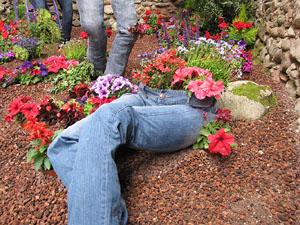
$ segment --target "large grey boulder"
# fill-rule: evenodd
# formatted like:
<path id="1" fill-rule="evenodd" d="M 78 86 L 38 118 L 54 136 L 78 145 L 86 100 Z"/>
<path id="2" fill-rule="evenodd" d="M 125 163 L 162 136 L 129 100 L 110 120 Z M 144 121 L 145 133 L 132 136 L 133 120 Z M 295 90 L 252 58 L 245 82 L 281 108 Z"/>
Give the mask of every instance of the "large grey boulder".
<path id="1" fill-rule="evenodd" d="M 227 88 L 220 96 L 220 98 L 217 103 L 217 107 L 223 109 L 227 109 L 231 110 L 231 113 L 234 118 L 240 118 L 248 120 L 256 120 L 261 118 L 268 110 L 271 105 L 277 104 L 276 100 L 270 87 L 266 86 L 259 85 L 251 81 L 236 81 L 228 84 Z"/>

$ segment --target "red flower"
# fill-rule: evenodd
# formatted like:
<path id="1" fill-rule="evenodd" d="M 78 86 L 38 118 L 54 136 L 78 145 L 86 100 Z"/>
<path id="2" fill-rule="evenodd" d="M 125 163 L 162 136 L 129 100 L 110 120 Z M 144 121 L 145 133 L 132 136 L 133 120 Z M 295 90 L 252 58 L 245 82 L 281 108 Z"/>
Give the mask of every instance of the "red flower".
<path id="1" fill-rule="evenodd" d="M 112 31 L 109 29 L 107 29 L 106 32 L 107 32 L 107 36 L 110 37 L 112 36 Z"/>
<path id="2" fill-rule="evenodd" d="M 22 109 L 23 105 L 24 104 L 21 104 L 19 100 L 15 99 L 17 100 L 13 100 L 8 110 L 9 110 L 11 116 L 15 115 Z"/>
<path id="3" fill-rule="evenodd" d="M 227 155 L 231 152 L 231 148 L 230 144 L 234 143 L 235 141 L 235 140 L 234 136 L 230 134 L 225 132 L 225 128 L 221 128 L 215 135 L 211 135 L 207 136 L 207 137 L 210 142 L 209 147 L 209 151 L 213 153 L 219 153 L 222 155 Z"/>
<path id="4" fill-rule="evenodd" d="M 245 28 L 252 28 L 252 24 L 249 22 L 248 21 L 245 25 Z"/>
<path id="5" fill-rule="evenodd" d="M 215 119 L 217 121 L 218 121 L 223 124 L 229 120 L 229 117 L 233 116 L 231 115 L 231 111 L 228 109 L 223 110 L 219 108 L 218 107 L 217 116 Z"/>
<path id="6" fill-rule="evenodd" d="M 219 28 L 226 28 L 224 29 L 228 28 L 229 25 L 223 21 L 223 22 L 218 25 Z"/>
<path id="7" fill-rule="evenodd" d="M 22 107 L 21 112 L 25 115 L 26 119 L 28 116 L 36 117 L 39 113 L 39 111 L 40 107 L 38 103 L 25 103 L 23 109 Z"/>
<path id="8" fill-rule="evenodd" d="M 145 13 L 147 16 L 151 14 L 152 12 L 149 10 L 148 9 Z"/>
<path id="9" fill-rule="evenodd" d="M 160 19 L 163 19 L 163 16 L 161 15 L 160 14 L 158 18 Z"/>
<path id="10" fill-rule="evenodd" d="M 53 108 L 51 106 L 47 106 L 46 109 L 48 111 L 49 111 Z"/>
<path id="11" fill-rule="evenodd" d="M 7 39 L 9 35 L 9 33 L 5 31 L 5 32 L 2 33 L 2 37 L 5 39 Z"/>
<path id="12" fill-rule="evenodd" d="M 80 37 L 83 38 L 88 38 L 88 34 L 86 32 L 82 31 L 80 34 Z"/>
<path id="13" fill-rule="evenodd" d="M 157 11 L 156 14 L 159 14 L 157 15 L 161 14 L 161 11 Z"/>
<path id="14" fill-rule="evenodd" d="M 148 22 L 148 19 L 145 15 L 144 18 L 143 18 L 146 23 Z"/>

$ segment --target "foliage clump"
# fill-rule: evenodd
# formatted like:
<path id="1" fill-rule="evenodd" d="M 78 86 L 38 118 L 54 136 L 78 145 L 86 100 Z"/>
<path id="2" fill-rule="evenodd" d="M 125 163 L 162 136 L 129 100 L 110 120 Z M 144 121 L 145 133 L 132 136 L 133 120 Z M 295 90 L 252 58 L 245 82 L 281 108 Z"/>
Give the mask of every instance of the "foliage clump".
<path id="1" fill-rule="evenodd" d="M 61 32 L 59 28 L 57 23 L 51 17 L 51 15 L 47 10 L 43 9 L 39 9 L 38 11 L 37 24 L 34 28 L 36 34 L 40 34 L 39 38 L 46 43 L 50 44 L 53 43 L 57 42 L 61 40 Z"/>

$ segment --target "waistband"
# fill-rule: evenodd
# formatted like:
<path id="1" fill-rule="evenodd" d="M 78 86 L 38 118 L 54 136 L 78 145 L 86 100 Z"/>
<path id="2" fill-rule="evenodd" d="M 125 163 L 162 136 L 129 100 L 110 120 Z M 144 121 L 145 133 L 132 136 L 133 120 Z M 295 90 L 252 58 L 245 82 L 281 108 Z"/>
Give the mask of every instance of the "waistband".
<path id="1" fill-rule="evenodd" d="M 205 99 L 201 100 L 195 97 L 194 93 L 191 98 L 189 96 L 187 91 L 181 90 L 158 89 L 154 89 L 147 86 L 145 86 L 141 83 L 139 86 L 139 95 L 146 98 L 156 102 L 156 103 L 160 103 L 164 105 L 189 105 L 193 107 L 200 108 L 215 108 L 216 104 L 216 99 L 213 97 L 206 97 Z M 216 108 L 215 110 L 211 110 L 213 111 L 217 110 Z"/>

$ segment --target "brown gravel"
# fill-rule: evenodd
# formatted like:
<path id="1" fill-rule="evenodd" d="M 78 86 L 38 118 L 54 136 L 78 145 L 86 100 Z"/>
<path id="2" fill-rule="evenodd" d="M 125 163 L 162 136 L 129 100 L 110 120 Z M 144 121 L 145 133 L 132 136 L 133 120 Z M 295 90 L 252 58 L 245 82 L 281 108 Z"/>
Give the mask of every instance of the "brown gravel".
<path id="1" fill-rule="evenodd" d="M 118 165 L 123 195 L 127 203 L 129 218 L 128 224 L 271 224 L 299 224 L 300 218 L 300 210 L 299 183 L 300 179 L 299 158 L 299 130 L 297 133 L 295 122 L 298 116 L 293 110 L 294 100 L 288 96 L 282 84 L 277 84 L 271 80 L 269 76 L 262 72 L 261 66 L 255 66 L 252 73 L 245 78 L 255 82 L 268 85 L 273 89 L 278 100 L 278 106 L 274 107 L 262 120 L 255 121 L 233 120 L 232 125 L 238 144 L 233 150 L 232 154 L 226 157 L 211 154 L 206 151 L 186 149 L 172 154 L 157 154 L 147 151 L 135 151 L 127 149 L 120 149 L 117 153 L 116 158 Z M 21 96 L 32 96 L 35 101 L 46 94 L 50 84 L 40 84 L 28 87 L 15 85 L 0 90 L 1 101 L 0 106 L 1 131 L 0 142 L 0 169 L 0 224 L 67 224 L 67 192 L 59 179 L 35 172 L 32 164 L 26 163 L 26 153 L 29 149 L 26 133 L 17 125 L 13 123 L 9 124 L 4 120 L 9 105 L 14 98 Z M 133 68 L 138 67 L 139 63 L 137 55 L 158 48 L 157 42 L 154 37 L 147 36 L 137 41 L 129 60 L 127 74 Z M 12 69 L 21 63 L 16 60 L 3 66 Z M 73 37 L 78 36 L 80 29 L 73 29 Z M 110 46 L 113 38 L 108 41 Z"/>

